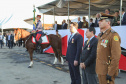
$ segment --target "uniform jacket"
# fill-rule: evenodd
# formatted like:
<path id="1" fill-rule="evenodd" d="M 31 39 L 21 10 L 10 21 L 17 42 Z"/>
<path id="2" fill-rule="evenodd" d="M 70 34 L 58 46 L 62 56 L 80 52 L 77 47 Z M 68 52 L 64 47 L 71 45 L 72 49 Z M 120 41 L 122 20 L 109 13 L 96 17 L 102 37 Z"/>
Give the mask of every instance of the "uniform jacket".
<path id="1" fill-rule="evenodd" d="M 84 22 L 83 23 L 82 28 L 88 28 L 88 22 L 86 21 Z"/>
<path id="2" fill-rule="evenodd" d="M 87 45 L 87 41 L 86 40 L 81 54 L 81 63 L 83 63 L 84 62 L 86 67 L 85 70 L 87 73 L 95 74 L 96 72 L 95 73 L 96 59 L 96 55 L 97 47 L 98 39 L 95 37 L 93 37 Z"/>
<path id="3" fill-rule="evenodd" d="M 107 74 L 111 76 L 116 76 L 118 72 L 119 58 L 120 60 L 121 53 L 121 49 L 120 45 L 121 41 L 120 36 L 115 31 L 110 28 L 100 37 L 101 34 L 98 34 L 100 35 L 96 38 L 100 39 L 98 41 L 97 52 L 96 67 L 96 73 L 101 75 L 105 75 Z M 109 55 L 111 59 L 111 61 L 110 65 L 108 64 L 109 62 Z"/>
<path id="4" fill-rule="evenodd" d="M 83 44 L 83 40 L 82 36 L 78 33 L 76 33 L 68 43 L 67 51 L 66 56 L 67 61 L 69 62 L 73 62 L 74 60 L 79 61 L 80 61 L 80 56 L 82 49 Z"/>
<path id="5" fill-rule="evenodd" d="M 39 20 L 36 25 L 36 30 L 42 30 L 42 24 L 40 20 Z"/>

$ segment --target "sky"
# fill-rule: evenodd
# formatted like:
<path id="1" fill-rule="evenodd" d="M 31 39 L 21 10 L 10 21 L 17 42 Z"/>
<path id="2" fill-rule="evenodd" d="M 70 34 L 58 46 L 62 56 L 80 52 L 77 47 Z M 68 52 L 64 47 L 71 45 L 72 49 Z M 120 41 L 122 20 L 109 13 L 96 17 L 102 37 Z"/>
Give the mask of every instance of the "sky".
<path id="1" fill-rule="evenodd" d="M 16 21 L 18 18 L 18 20 L 22 20 L 30 18 L 34 17 L 33 16 L 33 5 L 35 5 L 37 7 L 41 5 L 45 4 L 49 2 L 53 1 L 55 0 L 0 0 L 0 12 L 1 10 L 0 15 L 0 21 L 1 19 L 3 20 L 5 18 L 9 18 L 12 14 L 13 16 L 14 17 L 12 18 L 17 19 L 12 21 Z M 44 20 L 46 20 L 45 23 L 54 23 L 54 19 L 53 18 L 55 17 L 51 16 L 46 16 L 45 15 Z M 60 20 L 59 17 L 56 17 L 56 20 L 58 20 L 58 24 L 59 22 L 60 24 L 63 19 L 67 19 L 69 17 L 65 16 L 67 17 L 60 17 Z M 36 15 L 39 14 L 40 14 L 38 10 L 37 9 L 36 7 L 37 13 L 36 11 Z M 70 17 L 70 19 L 74 19 L 76 17 Z"/>
<path id="2" fill-rule="evenodd" d="M 34 3 L 36 7 L 40 5 L 42 5 L 50 1 L 54 1 L 52 0 L 0 0 L 0 12 L 1 10 L 0 14 L 0 18 L 2 18 L 10 16 L 12 14 L 17 17 L 24 19 L 25 17 L 25 19 L 28 18 L 33 17 L 33 5 Z"/>

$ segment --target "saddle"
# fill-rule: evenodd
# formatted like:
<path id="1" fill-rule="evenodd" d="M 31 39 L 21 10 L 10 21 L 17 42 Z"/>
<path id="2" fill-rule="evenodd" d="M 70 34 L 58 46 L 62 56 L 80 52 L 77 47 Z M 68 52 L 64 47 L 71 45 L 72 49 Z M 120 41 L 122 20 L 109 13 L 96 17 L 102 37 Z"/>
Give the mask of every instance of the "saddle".
<path id="1" fill-rule="evenodd" d="M 39 39 L 37 42 L 39 42 L 41 44 L 48 44 L 49 43 L 48 36 L 44 33 Z M 32 42 L 35 43 L 36 43 L 36 36 L 37 34 L 36 33 L 32 33 Z"/>

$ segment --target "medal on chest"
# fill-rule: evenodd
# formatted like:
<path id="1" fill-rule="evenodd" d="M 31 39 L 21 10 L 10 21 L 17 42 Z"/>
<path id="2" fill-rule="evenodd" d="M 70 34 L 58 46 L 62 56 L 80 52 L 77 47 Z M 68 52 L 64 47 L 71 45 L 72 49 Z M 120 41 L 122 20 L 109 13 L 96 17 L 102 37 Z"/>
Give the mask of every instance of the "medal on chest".
<path id="1" fill-rule="evenodd" d="M 90 50 L 90 43 L 87 48 L 87 50 Z"/>
<path id="2" fill-rule="evenodd" d="M 102 40 L 101 44 L 105 49 L 107 46 L 108 40 Z"/>
<path id="3" fill-rule="evenodd" d="M 74 43 L 74 39 L 72 37 L 72 43 Z"/>

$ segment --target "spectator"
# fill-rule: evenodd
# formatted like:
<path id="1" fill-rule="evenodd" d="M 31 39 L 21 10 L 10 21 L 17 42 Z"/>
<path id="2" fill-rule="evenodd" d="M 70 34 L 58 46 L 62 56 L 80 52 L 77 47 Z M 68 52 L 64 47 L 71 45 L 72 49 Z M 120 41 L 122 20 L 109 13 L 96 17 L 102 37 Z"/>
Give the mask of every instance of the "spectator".
<path id="1" fill-rule="evenodd" d="M 2 49 L 3 42 L 3 38 L 4 38 L 2 34 L 1 33 L 0 31 L 0 44 Z"/>
<path id="2" fill-rule="evenodd" d="M 105 10 L 105 14 L 110 14 L 110 9 L 108 8 L 106 9 Z"/>
<path id="3" fill-rule="evenodd" d="M 6 33 L 6 46 L 8 46 L 8 33 Z"/>
<path id="4" fill-rule="evenodd" d="M 83 22 L 81 22 L 81 18 L 79 16 L 78 19 L 78 29 L 82 28 Z"/>
<path id="5" fill-rule="evenodd" d="M 98 12 L 96 15 L 95 26 L 95 27 L 99 27 L 99 24 L 98 23 L 100 19 L 100 14 Z"/>
<path id="6" fill-rule="evenodd" d="M 55 23 L 53 26 L 54 30 L 56 30 L 61 29 L 59 27 L 59 23 L 58 25 L 56 20 Z"/>
<path id="7" fill-rule="evenodd" d="M 8 38 L 8 45 L 9 49 L 12 48 L 12 42 L 11 44 L 12 38 L 11 33 L 9 33 Z"/>
<path id="8" fill-rule="evenodd" d="M 61 29 L 67 29 L 67 25 L 66 20 L 63 20 L 62 24 Z"/>
<path id="9" fill-rule="evenodd" d="M 93 19 L 91 17 L 90 22 L 90 27 L 94 27 L 96 25 L 93 23 Z"/>
<path id="10" fill-rule="evenodd" d="M 115 14 L 112 26 L 117 26 L 120 25 L 116 22 L 120 21 L 119 11 L 115 11 Z"/>
<path id="11" fill-rule="evenodd" d="M 11 44 L 13 48 L 14 45 L 14 36 L 15 35 L 11 34 L 12 39 L 11 40 Z"/>
<path id="12" fill-rule="evenodd" d="M 122 23 L 121 24 L 124 25 L 126 25 L 126 14 L 124 8 L 122 8 L 122 21 L 121 19 Z M 119 20 L 118 23 L 119 25 L 120 23 L 120 22 Z M 120 11 L 119 10 L 119 12 L 120 12 Z"/>
<path id="13" fill-rule="evenodd" d="M 88 28 L 88 22 L 86 21 L 86 17 L 83 17 L 83 23 L 82 28 Z"/>

